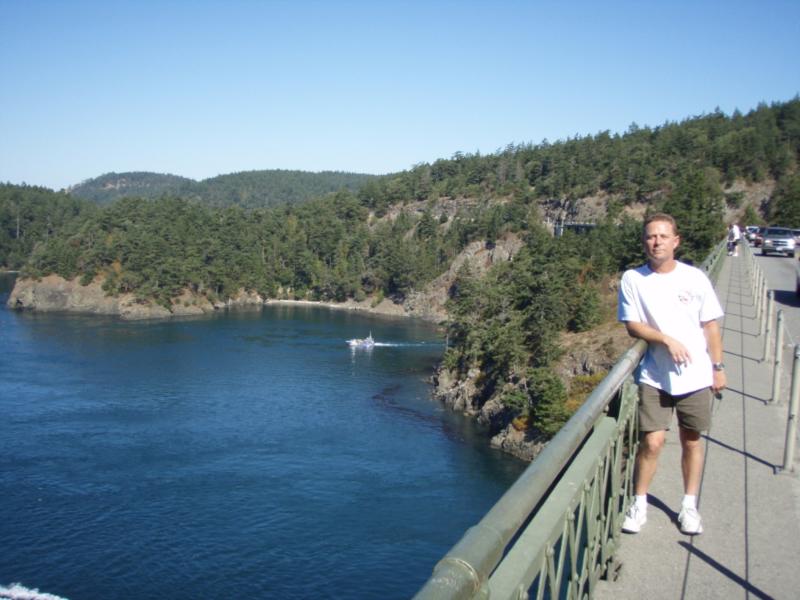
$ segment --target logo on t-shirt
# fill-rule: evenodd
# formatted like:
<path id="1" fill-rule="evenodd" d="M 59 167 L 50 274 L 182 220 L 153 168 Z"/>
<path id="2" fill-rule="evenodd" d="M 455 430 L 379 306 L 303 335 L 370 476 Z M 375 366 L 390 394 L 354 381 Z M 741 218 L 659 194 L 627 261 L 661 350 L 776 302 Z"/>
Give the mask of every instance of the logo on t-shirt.
<path id="1" fill-rule="evenodd" d="M 694 295 L 691 290 L 680 290 L 677 295 L 678 299 L 681 303 L 685 305 L 689 305 L 692 301 L 696 299 L 695 293 Z"/>

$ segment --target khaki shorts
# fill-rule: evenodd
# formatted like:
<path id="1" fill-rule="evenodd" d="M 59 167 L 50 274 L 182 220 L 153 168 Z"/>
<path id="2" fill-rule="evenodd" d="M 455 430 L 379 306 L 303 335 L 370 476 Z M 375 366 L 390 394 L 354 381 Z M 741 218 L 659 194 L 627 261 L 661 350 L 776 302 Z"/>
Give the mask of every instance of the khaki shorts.
<path id="1" fill-rule="evenodd" d="M 709 430 L 711 417 L 711 391 L 709 387 L 686 394 L 675 396 L 646 384 L 640 384 L 639 419 L 639 431 L 646 432 L 668 430 L 671 424 L 673 411 L 677 413 L 678 423 L 681 428 L 700 432 Z"/>

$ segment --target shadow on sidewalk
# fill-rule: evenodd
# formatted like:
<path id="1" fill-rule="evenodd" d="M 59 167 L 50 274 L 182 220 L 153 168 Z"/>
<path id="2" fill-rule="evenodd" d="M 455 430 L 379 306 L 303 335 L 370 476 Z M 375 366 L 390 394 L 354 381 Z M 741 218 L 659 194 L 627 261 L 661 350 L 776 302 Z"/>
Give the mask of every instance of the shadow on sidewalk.
<path id="1" fill-rule="evenodd" d="M 754 400 L 764 405 L 768 405 L 768 399 L 755 396 L 751 394 L 748 394 L 734 388 L 726 387 L 722 394 L 729 392 L 735 394 L 741 395 L 744 399 Z"/>
<path id="2" fill-rule="evenodd" d="M 743 360 L 747 360 L 753 362 L 757 364 L 761 364 L 762 360 L 761 356 L 757 357 L 734 353 L 724 349 L 725 356 L 729 356 L 734 358 L 738 358 Z M 753 337 L 758 337 L 757 335 Z"/>
<path id="3" fill-rule="evenodd" d="M 669 518 L 671 522 L 676 523 L 678 517 L 678 513 L 665 504 L 661 499 L 649 492 L 648 493 L 648 504 L 662 511 Z"/>
<path id="4" fill-rule="evenodd" d="M 774 298 L 775 302 L 786 306 L 795 307 L 800 307 L 800 298 L 798 298 L 794 291 L 786 290 L 773 290 L 774 294 Z"/>
<path id="5" fill-rule="evenodd" d="M 729 579 L 742 587 L 747 593 L 759 598 L 767 600 L 774 600 L 773 597 L 756 587 L 748 581 L 715 560 L 703 551 L 684 541 L 679 541 L 678 544 L 693 556 L 697 557 Z"/>
<path id="6" fill-rule="evenodd" d="M 753 455 L 738 448 L 729 445 L 707 435 L 701 436 L 709 442 L 713 443 L 725 449 L 735 452 L 768 468 L 773 471 L 773 474 L 777 474 L 779 466 Z"/>

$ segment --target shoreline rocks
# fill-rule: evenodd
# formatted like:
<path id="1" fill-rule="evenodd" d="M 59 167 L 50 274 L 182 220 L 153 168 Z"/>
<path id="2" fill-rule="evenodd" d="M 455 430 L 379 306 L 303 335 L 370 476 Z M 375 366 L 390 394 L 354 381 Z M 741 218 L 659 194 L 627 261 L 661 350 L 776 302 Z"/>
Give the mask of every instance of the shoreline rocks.
<path id="1" fill-rule="evenodd" d="M 95 281 L 85 286 L 81 285 L 78 279 L 68 280 L 56 275 L 49 275 L 39 280 L 31 279 L 17 279 L 7 302 L 8 308 L 16 310 L 29 310 L 45 312 L 61 312 L 115 316 L 131 319 L 162 318 L 171 314 L 165 307 L 148 302 L 139 301 L 131 294 L 126 294 L 115 297 L 106 294 L 100 281 Z"/>
<path id="2" fill-rule="evenodd" d="M 477 368 L 470 369 L 464 378 L 460 379 L 451 371 L 440 365 L 436 370 L 432 378 L 433 388 L 431 397 L 441 402 L 451 411 L 460 413 L 473 420 L 486 429 L 490 447 L 511 455 L 528 462 L 532 461 L 544 447 L 546 440 L 538 433 L 529 429 L 517 430 L 511 421 L 511 414 L 497 397 L 490 398 L 479 407 L 479 386 L 477 382 L 481 375 Z"/>
<path id="3" fill-rule="evenodd" d="M 133 294 L 107 295 L 99 278 L 86 285 L 82 285 L 78 278 L 67 280 L 60 276 L 51 274 L 40 279 L 17 279 L 7 302 L 8 308 L 15 310 L 45 312 L 61 312 L 79 314 L 113 316 L 128 320 L 165 319 L 174 317 L 199 316 L 222 310 L 247 307 L 256 308 L 271 304 L 319 306 L 334 309 L 356 310 L 378 315 L 413 317 L 440 323 L 447 315 L 441 310 L 430 310 L 430 306 L 423 302 L 419 309 L 385 299 L 374 305 L 370 299 L 359 302 L 351 299 L 341 303 L 304 300 L 289 300 L 266 298 L 253 291 L 240 290 L 236 296 L 225 301 L 212 303 L 206 297 L 186 290 L 180 296 L 173 299 L 169 308 L 149 300 L 139 300 Z"/>

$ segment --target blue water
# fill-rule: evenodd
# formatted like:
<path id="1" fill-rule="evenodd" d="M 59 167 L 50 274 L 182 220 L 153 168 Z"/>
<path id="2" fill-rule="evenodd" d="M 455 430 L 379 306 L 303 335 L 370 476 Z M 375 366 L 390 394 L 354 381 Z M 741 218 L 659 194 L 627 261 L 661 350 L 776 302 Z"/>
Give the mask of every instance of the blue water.
<path id="1" fill-rule="evenodd" d="M 183 321 L 129 323 L 107 318 L 21 314 L 4 309 L 8 289 L 0 289 L 0 546 L 0 586 L 14 582 L 74 600 L 146 598 L 407 598 L 427 579 L 436 561 L 487 511 L 524 468 L 520 462 L 487 449 L 485 440 L 468 420 L 448 412 L 429 398 L 428 378 L 443 349 L 438 333 L 427 324 L 309 307 L 275 307 Z M 344 341 L 370 332 L 381 345 L 369 351 L 349 349 Z"/>

